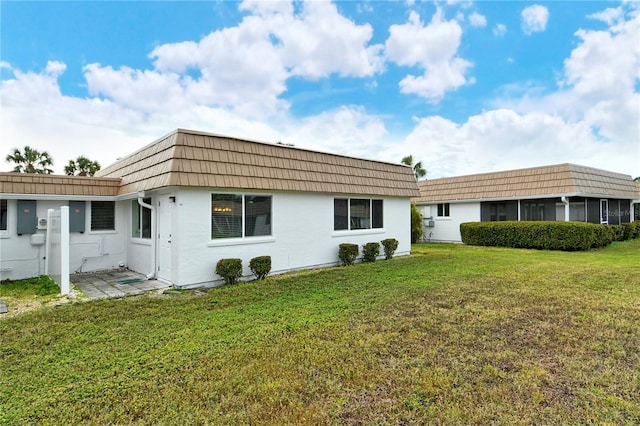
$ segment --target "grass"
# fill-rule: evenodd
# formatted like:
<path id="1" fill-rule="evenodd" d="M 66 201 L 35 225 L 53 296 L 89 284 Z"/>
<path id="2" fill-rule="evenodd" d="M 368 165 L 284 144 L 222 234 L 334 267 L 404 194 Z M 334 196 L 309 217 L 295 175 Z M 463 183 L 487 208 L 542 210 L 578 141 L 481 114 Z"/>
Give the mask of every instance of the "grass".
<path id="1" fill-rule="evenodd" d="M 348 267 L 302 272 L 214 289 L 201 297 L 185 292 L 159 297 L 145 297 L 67 305 L 0 321 L 0 424 L 123 424 L 563 424 L 640 424 L 640 239 L 589 252 L 571 253 L 443 245 L 416 245 L 413 256 Z"/>
<path id="2" fill-rule="evenodd" d="M 50 277 L 42 275 L 38 277 L 19 280 L 5 280 L 0 283 L 0 297 L 17 298 L 22 298 L 38 296 L 55 296 L 60 292 L 60 288 Z"/>

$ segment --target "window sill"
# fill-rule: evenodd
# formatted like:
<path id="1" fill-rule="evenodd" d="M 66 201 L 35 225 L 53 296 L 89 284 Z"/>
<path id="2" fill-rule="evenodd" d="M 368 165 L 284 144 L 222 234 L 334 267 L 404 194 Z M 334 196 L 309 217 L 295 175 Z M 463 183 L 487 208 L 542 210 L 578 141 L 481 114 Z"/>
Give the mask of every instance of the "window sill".
<path id="1" fill-rule="evenodd" d="M 117 231 L 115 230 L 98 230 L 94 231 L 93 230 L 89 231 L 90 236 L 91 235 L 110 235 L 117 234 Z"/>
<path id="2" fill-rule="evenodd" d="M 267 237 L 250 237 L 229 239 L 211 240 L 206 246 L 210 247 L 231 246 L 238 245 L 261 244 L 266 243 L 271 243 L 275 242 L 275 238 L 272 235 Z"/>
<path id="3" fill-rule="evenodd" d="M 340 237 L 347 237 L 357 235 L 366 235 L 383 234 L 386 232 L 384 228 L 376 228 L 374 229 L 348 230 L 340 231 L 333 231 L 332 236 L 333 238 Z"/>
<path id="4" fill-rule="evenodd" d="M 130 237 L 130 243 L 138 245 L 152 246 L 152 242 L 150 238 L 136 238 L 132 237 L 131 239 Z"/>

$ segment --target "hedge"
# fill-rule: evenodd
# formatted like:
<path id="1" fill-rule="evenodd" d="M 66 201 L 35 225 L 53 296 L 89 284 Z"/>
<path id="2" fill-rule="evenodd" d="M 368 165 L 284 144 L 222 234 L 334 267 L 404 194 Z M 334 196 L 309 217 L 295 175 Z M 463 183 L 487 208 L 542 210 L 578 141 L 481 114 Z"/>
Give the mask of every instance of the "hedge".
<path id="1" fill-rule="evenodd" d="M 262 280 L 268 275 L 271 270 L 271 256 L 259 256 L 251 259 L 249 263 L 249 267 L 252 272 L 258 280 Z"/>
<path id="2" fill-rule="evenodd" d="M 626 233 L 631 234 L 635 233 L 632 228 L 625 232 L 625 226 L 615 227 L 611 226 L 580 222 L 522 221 L 505 221 L 503 222 L 468 222 L 460 225 L 460 230 L 463 243 L 471 245 L 492 246 L 571 251 L 587 250 L 591 248 L 604 247 L 618 238 L 622 239 Z"/>
<path id="3" fill-rule="evenodd" d="M 225 284 L 235 284 L 242 275 L 242 260 L 238 258 L 227 258 L 225 259 L 221 259 L 217 262 L 216 267 L 215 273 L 223 277 Z"/>
<path id="4" fill-rule="evenodd" d="M 342 265 L 345 266 L 353 265 L 356 259 L 359 254 L 359 247 L 357 244 L 347 243 L 339 244 L 339 249 L 338 256 L 340 260 Z"/>

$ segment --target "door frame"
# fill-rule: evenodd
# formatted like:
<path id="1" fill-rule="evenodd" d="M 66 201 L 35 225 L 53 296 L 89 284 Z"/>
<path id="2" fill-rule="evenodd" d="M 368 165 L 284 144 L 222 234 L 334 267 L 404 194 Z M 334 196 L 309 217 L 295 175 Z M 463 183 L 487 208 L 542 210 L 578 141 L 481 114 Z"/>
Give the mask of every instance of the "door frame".
<path id="1" fill-rule="evenodd" d="M 174 239 L 173 237 L 174 213 L 173 208 L 175 201 L 171 201 L 172 197 L 175 200 L 175 195 L 172 193 L 164 193 L 157 196 L 157 234 L 155 239 L 156 243 L 156 275 L 158 280 L 170 283 L 174 283 L 174 278 L 175 272 L 173 266 L 173 258 L 174 252 L 172 243 Z M 168 229 L 168 241 L 169 258 L 165 261 L 163 258 L 163 233 L 167 232 L 164 228 Z"/>
<path id="2" fill-rule="evenodd" d="M 600 199 L 600 204 L 599 202 L 600 210 L 600 223 L 603 224 L 608 224 L 609 222 L 609 204 L 608 199 Z M 604 211 L 603 209 L 604 206 Z"/>

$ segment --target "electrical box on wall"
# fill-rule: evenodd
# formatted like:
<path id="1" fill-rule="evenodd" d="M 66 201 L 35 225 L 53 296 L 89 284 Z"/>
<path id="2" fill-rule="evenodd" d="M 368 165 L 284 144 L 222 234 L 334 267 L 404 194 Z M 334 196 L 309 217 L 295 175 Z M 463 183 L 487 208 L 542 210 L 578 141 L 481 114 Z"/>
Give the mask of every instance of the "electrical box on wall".
<path id="1" fill-rule="evenodd" d="M 17 235 L 28 234 L 36 234 L 37 222 L 36 210 L 37 204 L 36 200 L 17 200 Z"/>
<path id="2" fill-rule="evenodd" d="M 85 230 L 85 214 L 86 210 L 85 205 L 85 201 L 69 201 L 69 232 L 78 232 L 83 233 Z"/>
<path id="3" fill-rule="evenodd" d="M 31 237 L 31 245 L 37 246 L 38 245 L 43 245 L 45 242 L 45 234 L 39 233 L 41 234 L 32 234 Z"/>
<path id="4" fill-rule="evenodd" d="M 47 228 L 47 218 L 38 217 L 37 220 L 37 229 L 40 230 L 46 230 Z"/>

